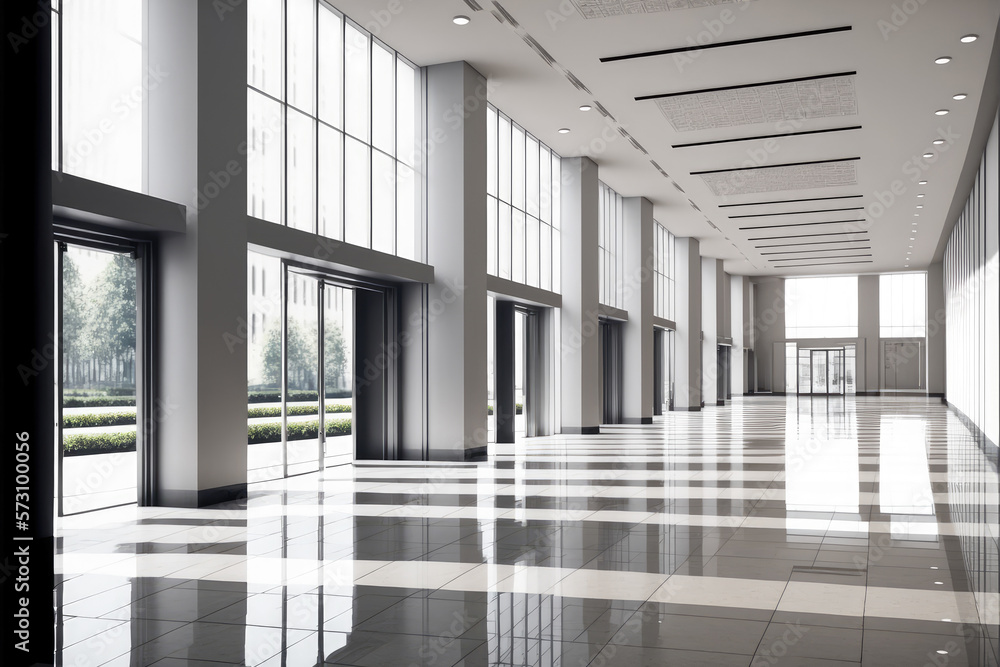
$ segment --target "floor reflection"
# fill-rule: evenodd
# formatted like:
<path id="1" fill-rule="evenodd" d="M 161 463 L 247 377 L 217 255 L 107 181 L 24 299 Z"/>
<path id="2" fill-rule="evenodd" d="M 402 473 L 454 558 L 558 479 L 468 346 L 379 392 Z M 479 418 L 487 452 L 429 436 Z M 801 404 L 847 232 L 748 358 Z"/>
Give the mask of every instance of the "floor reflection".
<path id="1" fill-rule="evenodd" d="M 702 414 L 672 413 L 651 426 L 613 427 L 600 436 L 556 436 L 499 447 L 488 465 L 350 466 L 253 486 L 249 499 L 208 509 L 120 508 L 61 521 L 57 638 L 62 665 L 471 665 L 753 665 L 781 651 L 803 664 L 822 659 L 833 665 L 921 665 L 934 656 L 950 665 L 996 665 L 997 471 L 961 424 L 938 404 L 915 399 L 786 399 L 757 397 Z"/>

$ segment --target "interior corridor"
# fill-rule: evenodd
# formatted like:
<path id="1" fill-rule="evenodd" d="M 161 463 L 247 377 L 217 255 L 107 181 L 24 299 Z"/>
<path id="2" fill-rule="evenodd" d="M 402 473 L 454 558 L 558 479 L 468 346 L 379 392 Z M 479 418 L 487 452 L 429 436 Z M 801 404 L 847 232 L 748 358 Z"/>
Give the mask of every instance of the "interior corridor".
<path id="1" fill-rule="evenodd" d="M 988 459 L 959 418 L 934 398 L 755 397 L 698 413 L 671 412 L 649 425 L 603 427 L 601 436 L 550 436 L 497 446 L 485 464 L 351 464 L 282 480 L 250 484 L 249 498 L 202 509 L 127 506 L 58 520 L 57 650 L 64 665 L 392 665 L 668 665 L 975 666 L 996 664 L 998 601 L 983 579 L 997 576 L 997 461 Z"/>

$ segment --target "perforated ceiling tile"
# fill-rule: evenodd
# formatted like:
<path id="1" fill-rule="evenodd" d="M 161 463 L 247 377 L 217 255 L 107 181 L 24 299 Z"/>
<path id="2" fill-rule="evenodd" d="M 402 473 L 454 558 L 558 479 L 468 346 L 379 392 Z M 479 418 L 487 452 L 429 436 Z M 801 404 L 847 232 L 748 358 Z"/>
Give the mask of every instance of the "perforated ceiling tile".
<path id="1" fill-rule="evenodd" d="M 699 174 L 715 196 L 723 196 L 853 185 L 857 185 L 857 161 L 841 161 L 828 163 L 772 167 L 746 170 L 716 172 Z"/>
<path id="2" fill-rule="evenodd" d="M 744 87 L 698 93 L 665 96 L 656 100 L 657 106 L 676 131 L 689 131 L 796 120 L 857 115 L 857 101 L 853 76 L 838 76 L 793 82 Z"/>
<path id="3" fill-rule="evenodd" d="M 679 9 L 686 9 L 709 6 L 733 4 L 740 4 L 754 0 L 571 0 L 581 15 L 587 19 L 591 19 L 622 15 L 661 12 Z"/>

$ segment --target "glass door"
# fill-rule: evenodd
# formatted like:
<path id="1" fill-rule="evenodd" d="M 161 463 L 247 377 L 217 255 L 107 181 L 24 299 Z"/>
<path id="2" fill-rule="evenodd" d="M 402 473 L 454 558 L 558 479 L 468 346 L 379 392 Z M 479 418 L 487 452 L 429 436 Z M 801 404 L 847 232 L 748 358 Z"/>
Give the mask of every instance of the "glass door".
<path id="1" fill-rule="evenodd" d="M 57 375 L 58 415 L 57 459 L 58 467 L 57 505 L 60 516 L 138 502 L 139 498 L 140 447 L 143 442 L 137 425 L 144 392 L 136 390 L 139 364 L 137 291 L 138 279 L 135 250 L 126 248 L 117 249 L 58 242 L 57 322 L 61 361 Z"/>
<path id="2" fill-rule="evenodd" d="M 285 365 L 286 475 L 295 475 L 319 470 L 323 458 L 319 425 L 322 419 L 319 408 L 320 352 L 318 343 L 320 332 L 320 281 L 314 277 L 287 271 L 286 276 L 286 303 Z"/>
<path id="3" fill-rule="evenodd" d="M 354 363 L 353 357 L 354 327 L 353 315 L 354 307 L 354 293 L 352 289 L 329 283 L 321 283 L 322 305 L 321 311 L 323 368 L 322 379 L 324 402 L 324 466 L 329 467 L 354 462 L 354 443 L 351 426 L 353 413 Z"/>
<path id="4" fill-rule="evenodd" d="M 824 394 L 828 393 L 827 383 L 828 379 L 827 366 L 827 350 L 814 350 L 811 352 L 812 360 L 812 376 L 811 393 L 816 394 Z"/>

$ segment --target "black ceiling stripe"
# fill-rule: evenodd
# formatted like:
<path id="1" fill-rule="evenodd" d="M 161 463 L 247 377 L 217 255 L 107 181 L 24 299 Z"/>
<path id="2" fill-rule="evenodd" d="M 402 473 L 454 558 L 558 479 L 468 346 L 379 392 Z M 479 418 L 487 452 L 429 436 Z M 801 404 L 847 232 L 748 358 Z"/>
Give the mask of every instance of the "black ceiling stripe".
<path id="1" fill-rule="evenodd" d="M 758 245 L 754 248 L 761 249 L 767 248 L 790 247 L 835 244 L 858 243 L 867 243 L 871 240 L 866 238 L 866 239 L 845 240 L 823 241 L 819 241 L 796 243 L 777 244 L 767 245 Z"/>
<path id="2" fill-rule="evenodd" d="M 860 156 L 855 157 L 821 160 L 790 163 L 786 163 L 767 165 L 768 164 L 748 167 L 728 168 L 724 169 L 706 170 L 690 172 L 690 175 L 698 175 L 744 171 L 752 170 L 799 166 L 803 166 L 861 160 Z"/>
<path id="3" fill-rule="evenodd" d="M 864 207 L 849 207 L 847 208 L 823 209 L 819 210 L 799 211 L 758 214 L 750 214 L 727 216 L 731 219 L 751 218 L 760 217 L 769 217 L 787 215 L 793 215 L 810 214 L 832 212 L 837 212 L 859 210 L 864 210 Z"/>
<path id="4" fill-rule="evenodd" d="M 635 101 L 643 101 L 647 100 L 726 91 L 763 86 L 776 85 L 849 76 L 857 75 L 857 71 L 843 72 L 792 78 L 788 79 L 767 81 L 761 82 L 718 87 L 685 91 L 670 93 L 655 94 L 635 97 Z"/>
<path id="5" fill-rule="evenodd" d="M 766 135 L 719 140 L 695 142 L 671 145 L 674 149 L 685 148 L 738 142 L 760 140 L 775 138 L 782 138 L 794 136 L 801 136 L 855 130 L 862 129 L 861 125 L 839 128 L 833 128 Z"/>
<path id="6" fill-rule="evenodd" d="M 775 268 L 781 269 L 794 268 L 806 268 L 816 266 L 842 265 L 861 264 L 874 263 L 873 260 L 854 260 L 856 261 L 840 262 L 825 262 L 794 265 L 783 265 L 772 267 Z"/>
<path id="7" fill-rule="evenodd" d="M 867 221 L 863 220 L 844 220 L 821 222 L 814 222 L 794 223 L 771 225 L 750 226 L 746 227 L 739 227 L 740 230 L 761 230 L 803 226 L 809 226 L 834 224 L 863 223 Z"/>
<path id="8" fill-rule="evenodd" d="M 863 247 L 853 247 L 832 249 L 826 248 L 808 250 L 786 251 L 780 251 L 760 253 L 761 256 L 779 255 L 788 254 L 799 254 L 823 252 L 838 251 L 850 251 L 871 249 L 871 246 L 865 246 Z"/>
<path id="9" fill-rule="evenodd" d="M 777 240 L 793 238 L 797 238 L 818 237 L 827 236 L 850 235 L 865 234 L 868 232 L 831 232 L 829 233 L 803 234 L 799 235 L 788 235 L 776 237 L 764 237 L 748 238 L 749 241 L 766 240 Z"/>
<path id="10" fill-rule="evenodd" d="M 820 259 L 824 260 L 829 259 L 839 259 L 865 257 L 871 257 L 872 253 L 868 253 L 864 254 L 844 255 L 825 256 L 810 258 L 808 259 Z M 803 261 L 804 258 L 788 258 L 784 259 L 778 258 L 774 258 L 767 261 L 775 262 Z"/>
<path id="11" fill-rule="evenodd" d="M 851 26 L 841 26 L 834 28 L 829 28 L 744 39 L 713 43 L 702 45 L 696 44 L 682 47 L 614 56 L 603 57 L 598 60 L 602 63 L 607 63 L 688 52 L 696 52 L 709 49 L 751 44 L 837 33 L 853 30 Z"/>
<path id="12" fill-rule="evenodd" d="M 730 207 L 738 207 L 795 203 L 813 201 L 825 201 L 841 199 L 863 198 L 863 195 L 858 195 L 847 195 L 830 197 L 808 198 L 789 200 L 782 200 L 763 202 L 751 202 L 728 204 L 722 204 L 718 205 L 719 208 Z"/>

